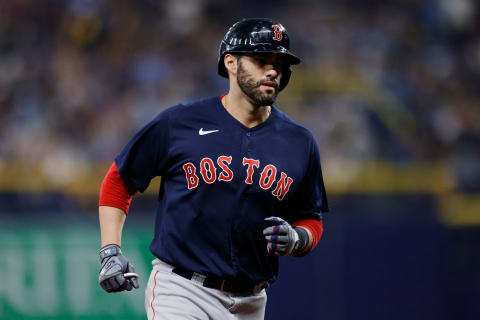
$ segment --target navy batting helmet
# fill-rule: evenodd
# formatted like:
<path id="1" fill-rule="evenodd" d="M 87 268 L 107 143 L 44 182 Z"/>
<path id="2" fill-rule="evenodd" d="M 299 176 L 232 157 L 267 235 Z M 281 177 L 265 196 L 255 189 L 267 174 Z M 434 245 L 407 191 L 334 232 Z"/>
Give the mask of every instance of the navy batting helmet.
<path id="1" fill-rule="evenodd" d="M 223 59 L 227 53 L 272 53 L 281 55 L 285 57 L 286 63 L 282 69 L 282 76 L 279 89 L 282 90 L 288 84 L 291 73 L 290 65 L 300 64 L 301 60 L 289 51 L 290 47 L 290 43 L 289 36 L 285 28 L 280 24 L 270 19 L 262 18 L 256 18 L 252 19 L 244 19 L 234 24 L 227 32 L 224 38 L 221 42 L 219 50 L 218 67 L 218 72 L 222 77 L 228 77 L 228 73 L 225 67 Z"/>

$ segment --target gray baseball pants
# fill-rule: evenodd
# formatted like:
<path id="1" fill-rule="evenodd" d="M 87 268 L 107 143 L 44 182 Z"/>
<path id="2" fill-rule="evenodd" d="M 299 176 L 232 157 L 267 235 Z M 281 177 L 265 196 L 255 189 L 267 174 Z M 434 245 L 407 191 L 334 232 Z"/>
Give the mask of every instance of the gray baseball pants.
<path id="1" fill-rule="evenodd" d="M 149 320 L 227 320 L 231 319 L 240 320 L 263 320 L 264 318 L 267 296 L 264 288 L 257 294 L 253 294 L 249 296 L 236 296 L 230 293 L 215 289 L 203 287 L 201 283 L 201 279 L 195 279 L 189 280 L 178 275 L 172 272 L 173 267 L 158 259 L 152 261 L 153 268 L 146 288 L 145 301 L 145 306 Z"/>

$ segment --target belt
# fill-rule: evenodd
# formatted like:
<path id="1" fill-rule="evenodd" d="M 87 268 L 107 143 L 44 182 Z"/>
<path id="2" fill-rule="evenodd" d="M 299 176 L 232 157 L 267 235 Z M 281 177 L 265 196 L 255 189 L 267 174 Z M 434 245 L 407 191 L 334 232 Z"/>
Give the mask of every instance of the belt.
<path id="1" fill-rule="evenodd" d="M 207 276 L 191 271 L 185 270 L 178 268 L 174 268 L 172 272 L 189 280 L 192 280 L 199 283 L 203 286 L 209 288 L 215 289 L 239 295 L 245 295 L 258 294 L 262 290 L 268 287 L 268 282 L 266 281 L 257 282 L 245 281 L 231 279 L 229 280 L 225 280 L 215 276 Z"/>

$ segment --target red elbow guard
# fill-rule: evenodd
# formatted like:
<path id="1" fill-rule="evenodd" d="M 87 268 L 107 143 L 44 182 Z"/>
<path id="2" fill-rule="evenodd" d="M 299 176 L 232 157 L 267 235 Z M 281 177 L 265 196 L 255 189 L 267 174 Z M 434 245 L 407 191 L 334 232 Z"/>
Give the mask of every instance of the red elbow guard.
<path id="1" fill-rule="evenodd" d="M 101 185 L 99 200 L 99 206 L 108 206 L 117 208 L 123 210 L 127 215 L 133 196 L 136 192 L 133 188 L 128 186 L 124 180 L 118 172 L 117 164 L 114 161 L 106 174 Z"/>

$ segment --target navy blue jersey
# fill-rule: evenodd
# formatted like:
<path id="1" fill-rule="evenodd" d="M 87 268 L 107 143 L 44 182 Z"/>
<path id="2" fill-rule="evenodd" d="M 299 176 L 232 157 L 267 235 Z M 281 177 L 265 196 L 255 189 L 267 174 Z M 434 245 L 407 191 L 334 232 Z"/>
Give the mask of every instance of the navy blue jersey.
<path id="1" fill-rule="evenodd" d="M 186 105 L 173 106 L 160 113 L 155 119 L 138 132 L 115 159 L 122 178 L 143 193 L 154 176 L 162 176 L 155 226 L 155 235 L 150 247 L 153 254 L 162 260 L 174 266 L 204 274 L 212 274 L 226 279 L 233 278 L 275 281 L 278 271 L 278 258 L 268 255 L 262 230 L 266 227 L 264 219 L 271 216 L 278 216 L 291 223 L 304 219 L 321 219 L 321 213 L 328 210 L 317 145 L 310 132 L 290 119 L 274 106 L 267 120 L 254 128 L 247 128 L 229 114 L 223 106 L 219 96 L 202 100 Z"/>

